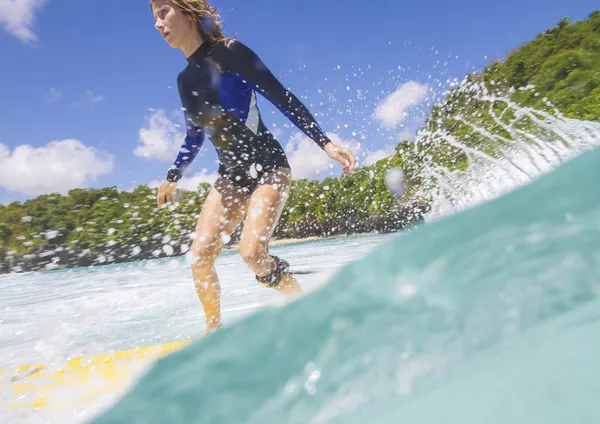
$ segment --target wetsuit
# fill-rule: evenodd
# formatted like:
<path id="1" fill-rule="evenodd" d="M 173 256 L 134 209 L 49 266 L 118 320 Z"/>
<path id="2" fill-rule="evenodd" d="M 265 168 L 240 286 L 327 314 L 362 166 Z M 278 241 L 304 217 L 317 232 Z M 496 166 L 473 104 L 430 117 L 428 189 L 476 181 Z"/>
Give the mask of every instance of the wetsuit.
<path id="1" fill-rule="evenodd" d="M 186 120 L 186 137 L 175 162 L 168 172 L 167 179 L 174 182 L 179 180 L 185 170 L 198 154 L 206 135 L 210 138 L 217 151 L 219 162 L 219 175 L 231 181 L 239 189 L 249 193 L 255 189 L 263 174 L 276 169 L 290 167 L 283 148 L 264 125 L 257 104 L 256 92 L 260 93 L 278 108 L 294 124 L 322 148 L 330 141 L 302 102 L 282 85 L 253 51 L 238 40 L 228 40 L 215 43 L 204 42 L 187 60 L 189 65 L 178 75 L 178 87 Z"/>

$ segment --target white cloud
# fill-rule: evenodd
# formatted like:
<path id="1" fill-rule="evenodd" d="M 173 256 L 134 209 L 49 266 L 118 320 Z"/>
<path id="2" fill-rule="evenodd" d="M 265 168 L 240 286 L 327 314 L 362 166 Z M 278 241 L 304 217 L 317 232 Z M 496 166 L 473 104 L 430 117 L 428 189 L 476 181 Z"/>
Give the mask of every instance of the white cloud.
<path id="1" fill-rule="evenodd" d="M 366 152 L 365 156 L 364 165 L 369 166 L 374 164 L 380 160 L 386 158 L 395 154 L 396 150 L 394 146 L 389 146 L 388 144 L 385 148 L 370 152 Z M 397 138 L 398 142 L 408 141 L 413 142 L 416 138 L 416 132 L 408 129 L 404 129 L 397 134 Z"/>
<path id="2" fill-rule="evenodd" d="M 12 153 L 7 146 L 0 144 L 0 186 L 10 191 L 16 191 L 31 195 L 37 195 L 52 192 L 66 193 L 70 189 L 84 187 L 88 182 L 111 172 L 113 168 L 113 156 L 86 146 L 74 138 L 60 141 L 53 141 L 42 147 L 34 147 L 27 145 L 17 146 Z"/>
<path id="3" fill-rule="evenodd" d="M 202 183 L 214 184 L 214 183 L 219 176 L 217 172 L 209 174 L 205 171 L 189 176 L 184 176 L 178 183 L 178 187 L 187 190 L 193 191 L 197 190 L 199 184 Z"/>
<path id="4" fill-rule="evenodd" d="M 166 161 L 172 161 L 177 155 L 185 137 L 185 133 L 166 116 L 164 110 L 157 110 L 148 120 L 148 125 L 139 131 L 139 141 L 142 143 L 136 147 L 134 151 L 135 155 L 142 157 L 158 159 Z"/>
<path id="5" fill-rule="evenodd" d="M 103 100 L 103 96 L 101 95 L 94 95 L 92 91 L 88 89 L 87 91 L 86 89 L 86 97 L 89 102 L 94 103 L 102 102 Z"/>
<path id="6" fill-rule="evenodd" d="M 381 149 L 376 151 L 370 152 L 366 155 L 364 162 L 364 165 L 368 165 L 367 166 L 375 164 L 378 161 L 394 154 L 396 150 L 392 149 L 387 148 L 389 149 Z"/>
<path id="7" fill-rule="evenodd" d="M 312 178 L 328 170 L 342 169 L 342 165 L 335 161 L 331 160 L 325 152 L 312 140 L 303 133 L 296 133 L 290 139 L 285 148 L 292 171 L 293 177 L 295 179 Z M 349 141 L 344 140 L 336 134 L 329 133 L 327 134 L 333 143 L 351 149 L 354 155 L 358 158 L 360 150 L 360 143 L 353 140 Z"/>
<path id="8" fill-rule="evenodd" d="M 178 182 L 177 187 L 185 190 L 192 191 L 196 191 L 200 183 L 207 183 L 212 185 L 218 177 L 218 173 L 212 173 L 208 174 L 206 169 L 203 169 L 202 172 L 192 175 L 188 176 L 186 175 Z M 148 187 L 153 188 L 157 188 L 165 180 L 163 179 L 161 180 L 154 180 L 148 184 Z"/>
<path id="9" fill-rule="evenodd" d="M 399 142 L 406 141 L 415 141 L 416 139 L 416 131 L 404 130 L 399 133 L 398 133 L 397 137 Z"/>
<path id="10" fill-rule="evenodd" d="M 18 38 L 24 42 L 29 42 L 34 41 L 38 38 L 31 28 L 33 26 L 35 13 L 41 6 L 45 4 L 46 0 L 0 0 L 0 24 L 3 25 L 6 32 Z"/>
<path id="11" fill-rule="evenodd" d="M 90 110 L 94 110 L 94 106 L 99 103 L 101 103 L 105 98 L 101 95 L 95 94 L 88 88 L 83 95 L 81 100 L 77 100 L 73 102 L 73 105 L 80 108 L 87 108 Z"/>
<path id="12" fill-rule="evenodd" d="M 49 103 L 53 103 L 57 101 L 61 98 L 63 94 L 63 90 L 53 87 L 51 87 L 48 94 L 46 95 L 46 99 Z"/>
<path id="13" fill-rule="evenodd" d="M 428 84 L 420 84 L 415 81 L 410 81 L 399 86 L 397 90 L 388 96 L 378 104 L 374 114 L 375 118 L 383 122 L 386 127 L 393 127 L 405 120 L 409 108 L 422 102 L 425 98 L 428 88 Z"/>
<path id="14" fill-rule="evenodd" d="M 279 139 L 280 139 L 283 133 L 283 131 L 278 127 L 273 126 L 270 130 L 269 130 L 274 137 L 274 138 Z"/>

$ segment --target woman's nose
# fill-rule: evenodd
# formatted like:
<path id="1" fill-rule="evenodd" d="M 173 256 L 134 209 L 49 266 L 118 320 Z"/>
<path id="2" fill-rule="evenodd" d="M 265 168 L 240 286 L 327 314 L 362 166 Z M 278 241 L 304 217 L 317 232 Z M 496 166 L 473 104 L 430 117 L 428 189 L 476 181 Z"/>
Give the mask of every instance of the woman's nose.
<path id="1" fill-rule="evenodd" d="M 161 31 L 162 28 L 164 28 L 164 25 L 160 19 L 157 19 L 155 23 L 155 29 Z"/>

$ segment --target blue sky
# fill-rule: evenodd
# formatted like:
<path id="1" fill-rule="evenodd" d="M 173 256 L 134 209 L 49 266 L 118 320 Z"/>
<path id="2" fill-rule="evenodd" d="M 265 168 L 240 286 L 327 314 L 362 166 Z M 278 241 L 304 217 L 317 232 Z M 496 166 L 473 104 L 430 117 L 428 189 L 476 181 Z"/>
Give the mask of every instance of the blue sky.
<path id="1" fill-rule="evenodd" d="M 0 0 L 0 53 L 2 58 L 0 93 L 0 202 L 21 201 L 41 193 L 64 192 L 70 188 L 116 186 L 123 190 L 160 181 L 178 152 L 182 119 L 175 79 L 186 63 L 181 51 L 169 48 L 155 29 L 147 1 Z M 503 57 L 511 50 L 567 16 L 579 21 L 599 7 L 592 1 L 506 0 L 502 2 L 477 2 L 473 0 L 404 2 L 395 0 L 374 0 L 370 2 L 324 0 L 278 1 L 217 0 L 212 3 L 220 8 L 226 36 L 236 36 L 257 52 L 278 78 L 307 104 L 326 132 L 333 133 L 336 140 L 352 147 L 363 164 L 385 155 L 401 137 L 410 138 L 423 120 L 434 97 L 443 91 L 449 81 L 486 65 L 496 56 Z M 295 176 L 313 178 L 341 174 L 341 167 L 328 168 L 328 159 L 262 97 L 258 102 L 266 124 L 273 129 L 292 158 Z M 180 185 L 185 188 L 214 176 L 216 156 L 209 141 Z"/>

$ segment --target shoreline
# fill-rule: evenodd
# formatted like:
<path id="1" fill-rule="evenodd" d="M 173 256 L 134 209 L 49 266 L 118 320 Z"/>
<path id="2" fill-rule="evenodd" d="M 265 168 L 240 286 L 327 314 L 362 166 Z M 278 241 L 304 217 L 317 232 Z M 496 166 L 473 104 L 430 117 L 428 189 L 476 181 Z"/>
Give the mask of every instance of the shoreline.
<path id="1" fill-rule="evenodd" d="M 272 239 L 269 243 L 269 247 L 274 246 L 281 246 L 286 245 L 299 244 L 314 241 L 327 239 L 334 238 L 340 236 L 312 236 L 304 238 L 292 238 L 276 239 Z M 230 247 L 221 249 L 224 252 L 239 251 L 239 243 L 236 243 Z"/>
<path id="2" fill-rule="evenodd" d="M 312 236 L 304 238 L 297 238 L 275 239 L 269 243 L 269 247 L 276 246 L 299 244 L 320 240 L 339 238 L 344 236 Z M 58 265 L 50 269 L 41 268 L 32 272 L 49 272 L 68 269 L 81 268 L 85 268 L 102 266 L 102 264 L 95 264 L 87 267 L 74 267 L 63 265 Z M 230 247 L 222 249 L 222 252 L 232 252 L 239 251 L 239 244 L 237 243 Z M 172 258 L 185 256 L 185 254 L 180 254 L 171 256 Z M 164 257 L 160 258 L 147 258 L 142 260 L 164 259 Z M 5 275 L 11 274 L 9 272 Z"/>
<path id="3" fill-rule="evenodd" d="M 188 252 L 191 243 L 187 234 L 169 238 L 169 240 L 163 242 L 159 234 L 125 244 L 113 243 L 109 246 L 105 243 L 98 243 L 94 246 L 83 250 L 70 247 L 60 240 L 36 248 L 28 254 L 20 255 L 11 255 L 0 247 L 0 274 L 59 270 L 75 268 L 81 268 L 171 257 L 178 257 Z M 379 215 L 369 216 L 359 220 L 350 220 L 346 218 L 339 218 L 323 221 L 316 221 L 309 224 L 305 222 L 281 225 L 276 229 L 270 240 L 269 245 L 274 247 L 313 242 L 326 239 L 362 234 L 376 233 L 380 234 L 401 231 L 419 220 L 422 207 L 416 211 L 413 203 L 403 205 Z M 238 231 L 232 235 L 232 240 L 222 248 L 223 252 L 239 252 L 239 239 L 240 235 Z M 166 242 L 170 246 L 166 249 Z"/>

